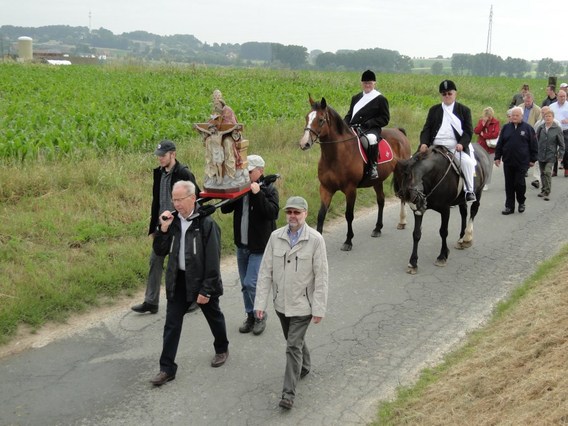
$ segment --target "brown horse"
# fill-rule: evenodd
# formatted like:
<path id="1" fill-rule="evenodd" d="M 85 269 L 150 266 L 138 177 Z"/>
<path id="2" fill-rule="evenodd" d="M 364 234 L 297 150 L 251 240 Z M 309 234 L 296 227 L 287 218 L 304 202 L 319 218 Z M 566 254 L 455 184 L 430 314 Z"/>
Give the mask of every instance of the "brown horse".
<path id="1" fill-rule="evenodd" d="M 378 170 L 379 178 L 374 180 L 364 179 L 365 164 L 360 152 L 358 139 L 354 130 L 350 128 L 336 111 L 327 105 L 325 98 L 319 102 L 315 102 L 310 95 L 309 100 L 312 110 L 306 115 L 306 126 L 300 144 L 301 149 L 306 150 L 316 143 L 321 145 L 321 155 L 318 166 L 318 178 L 320 182 L 320 195 L 321 203 L 317 220 L 317 230 L 321 233 L 323 229 L 323 224 L 333 196 L 338 191 L 344 192 L 346 199 L 346 207 L 345 216 L 348 226 L 347 237 L 340 250 L 348 251 L 352 249 L 354 207 L 358 188 L 374 187 L 378 208 L 377 221 L 371 235 L 375 237 L 380 236 L 383 225 L 383 214 L 385 199 L 383 188 L 383 183 L 392 173 L 399 159 L 408 159 L 411 155 L 409 142 L 402 130 L 398 129 L 382 129 L 382 137 L 388 141 L 393 153 L 392 160 L 378 164 Z M 406 223 L 406 215 L 403 202 L 401 203 L 399 229 L 404 227 Z"/>

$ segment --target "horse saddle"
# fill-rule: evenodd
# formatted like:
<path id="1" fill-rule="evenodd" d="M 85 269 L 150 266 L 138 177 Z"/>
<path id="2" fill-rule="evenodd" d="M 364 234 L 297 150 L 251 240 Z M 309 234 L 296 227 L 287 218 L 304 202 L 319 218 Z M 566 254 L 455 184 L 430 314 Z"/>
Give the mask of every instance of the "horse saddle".
<path id="1" fill-rule="evenodd" d="M 431 150 L 440 154 L 444 156 L 449 162 L 450 167 L 452 168 L 459 177 L 458 182 L 458 193 L 461 193 L 464 187 L 464 176 L 460 166 L 456 159 L 456 156 L 448 149 L 444 146 L 440 146 L 434 145 Z"/>
<path id="2" fill-rule="evenodd" d="M 377 159 L 377 163 L 380 164 L 388 162 L 393 159 L 393 152 L 391 147 L 387 140 L 383 138 L 378 142 L 379 150 L 379 158 Z M 367 165 L 368 161 L 366 150 L 363 145 L 360 138 L 358 138 L 358 142 L 359 150 L 365 164 Z"/>

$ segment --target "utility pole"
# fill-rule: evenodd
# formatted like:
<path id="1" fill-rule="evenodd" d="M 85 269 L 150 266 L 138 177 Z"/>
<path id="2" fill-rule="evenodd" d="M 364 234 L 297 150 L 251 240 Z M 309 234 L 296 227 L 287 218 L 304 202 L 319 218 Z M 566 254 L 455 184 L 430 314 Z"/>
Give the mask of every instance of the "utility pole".
<path id="1" fill-rule="evenodd" d="M 92 16 L 91 11 L 89 11 L 89 33 L 91 33 L 91 18 Z"/>
<path id="2" fill-rule="evenodd" d="M 493 10 L 493 6 L 491 5 L 489 17 L 489 23 L 487 39 L 486 54 L 491 54 L 492 33 L 492 24 Z"/>
<path id="3" fill-rule="evenodd" d="M 492 22 L 493 12 L 493 8 L 492 4 L 490 8 L 489 21 L 486 50 L 486 75 L 489 76 L 490 64 L 491 45 L 492 41 Z"/>

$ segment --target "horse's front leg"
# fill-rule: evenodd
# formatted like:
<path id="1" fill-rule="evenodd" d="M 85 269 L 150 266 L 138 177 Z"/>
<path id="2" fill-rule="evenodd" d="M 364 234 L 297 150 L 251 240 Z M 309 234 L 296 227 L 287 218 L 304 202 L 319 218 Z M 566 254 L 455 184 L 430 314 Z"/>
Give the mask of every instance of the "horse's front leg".
<path id="1" fill-rule="evenodd" d="M 345 218 L 347 222 L 347 232 L 346 239 L 341 248 L 342 251 L 350 251 L 352 248 L 352 241 L 354 234 L 352 224 L 354 217 L 354 207 L 356 199 L 356 187 L 348 189 L 345 193 L 346 199 L 346 203 Z"/>
<path id="2" fill-rule="evenodd" d="M 407 220 L 407 218 L 405 206 L 405 202 L 401 199 L 400 207 L 399 222 L 397 226 L 397 230 L 402 230 L 406 228 Z"/>
<path id="3" fill-rule="evenodd" d="M 333 194 L 322 186 L 320 186 L 320 207 L 317 218 L 317 230 L 321 235 L 323 232 L 323 226 L 326 215 L 330 205 Z"/>
<path id="4" fill-rule="evenodd" d="M 421 238 L 421 225 L 423 217 L 422 212 L 414 212 L 414 220 L 413 243 L 413 248 L 411 256 L 408 264 L 407 273 L 415 275 L 417 272 L 418 249 L 418 245 Z"/>
<path id="5" fill-rule="evenodd" d="M 449 249 L 447 245 L 448 227 L 450 215 L 450 208 L 449 206 L 440 211 L 441 217 L 441 223 L 439 231 L 440 236 L 442 241 L 442 245 L 440 253 L 437 259 L 434 263 L 437 266 L 446 266 L 449 253 Z"/>
<path id="6" fill-rule="evenodd" d="M 464 202 L 459 205 L 460 216 L 461 217 L 459 238 L 457 242 L 454 247 L 457 249 L 463 249 L 467 247 L 464 243 L 464 237 L 466 230 L 467 223 L 468 209 L 467 204 Z"/>
<path id="7" fill-rule="evenodd" d="M 373 237 L 378 237 L 381 235 L 381 231 L 383 226 L 383 216 L 385 200 L 385 197 L 383 189 L 383 182 L 381 181 L 375 185 L 374 189 L 376 193 L 376 199 L 378 208 L 377 221 L 371 235 Z"/>
<path id="8" fill-rule="evenodd" d="M 480 196 L 479 194 L 477 200 L 473 202 L 470 208 L 470 213 L 469 218 L 467 221 L 467 225 L 464 232 L 463 236 L 456 244 L 456 248 L 463 249 L 471 247 L 473 243 L 473 237 L 474 219 L 478 211 L 480 203 L 479 200 Z M 466 210 L 466 217 L 467 215 L 467 208 Z"/>

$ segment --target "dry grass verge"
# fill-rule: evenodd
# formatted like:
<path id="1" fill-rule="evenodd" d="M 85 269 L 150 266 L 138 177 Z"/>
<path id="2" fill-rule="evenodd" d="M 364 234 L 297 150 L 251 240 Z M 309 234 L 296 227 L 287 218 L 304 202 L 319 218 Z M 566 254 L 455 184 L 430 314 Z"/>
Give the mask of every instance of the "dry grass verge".
<path id="1" fill-rule="evenodd" d="M 466 347 L 450 357 L 446 365 L 435 371 L 426 372 L 421 381 L 429 382 L 423 386 L 419 384 L 412 390 L 402 390 L 399 400 L 381 407 L 379 425 L 551 425 L 568 424 L 568 274 L 567 249 L 561 254 L 551 261 L 554 265 L 538 281 L 530 282 L 518 293 L 519 299 L 513 300 L 511 309 L 506 308 L 488 327 L 474 335 Z"/>

